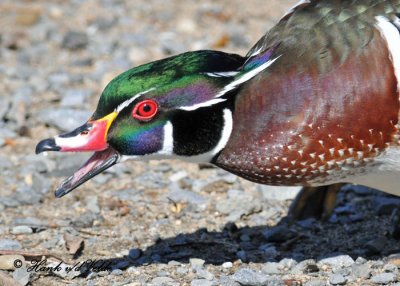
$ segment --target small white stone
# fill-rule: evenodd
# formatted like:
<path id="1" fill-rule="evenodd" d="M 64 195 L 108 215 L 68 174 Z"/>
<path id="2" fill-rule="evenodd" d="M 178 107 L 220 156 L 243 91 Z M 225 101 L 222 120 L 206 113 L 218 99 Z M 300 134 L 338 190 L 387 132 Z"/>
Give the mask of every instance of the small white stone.
<path id="1" fill-rule="evenodd" d="M 233 263 L 231 262 L 224 262 L 222 265 L 222 267 L 226 269 L 231 268 L 233 267 Z"/>

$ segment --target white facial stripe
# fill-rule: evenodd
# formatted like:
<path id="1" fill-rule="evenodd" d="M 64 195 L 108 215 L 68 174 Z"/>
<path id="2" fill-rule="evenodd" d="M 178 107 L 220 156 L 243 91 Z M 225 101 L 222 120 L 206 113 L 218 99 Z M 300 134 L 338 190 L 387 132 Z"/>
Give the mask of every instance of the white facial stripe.
<path id="1" fill-rule="evenodd" d="M 87 144 L 88 140 L 87 141 L 88 136 L 80 135 L 76 135 L 78 136 L 75 136 L 67 138 L 56 136 L 54 137 L 55 141 L 55 143 L 57 146 L 61 146 L 65 148 L 76 148 L 84 146 Z"/>
<path id="2" fill-rule="evenodd" d="M 382 35 L 386 40 L 391 57 L 392 62 L 395 74 L 397 80 L 398 92 L 400 89 L 400 34 L 398 28 L 386 18 L 382 16 L 377 16 L 376 18 L 377 22 L 376 26 Z"/>
<path id="3" fill-rule="evenodd" d="M 214 97 L 218 97 L 217 98 L 222 96 L 235 88 L 239 85 L 249 80 L 258 74 L 263 71 L 275 62 L 281 55 L 277 57 L 268 61 L 256 68 L 246 73 L 245 73 L 240 77 L 234 81 L 229 84 L 225 86 L 223 90 Z"/>
<path id="4" fill-rule="evenodd" d="M 177 109 L 188 111 L 192 111 L 202 107 L 208 107 L 221 102 L 226 101 L 226 99 L 214 98 L 213 99 L 197 104 L 196 104 L 192 106 L 184 106 Z"/>
<path id="5" fill-rule="evenodd" d="M 281 19 L 286 17 L 288 15 L 294 12 L 297 7 L 306 3 L 311 3 L 311 1 L 309 0 L 300 0 L 293 6 L 283 15 Z"/>
<path id="6" fill-rule="evenodd" d="M 116 108 L 116 112 L 119 113 L 120 111 L 128 106 L 135 100 L 139 97 L 151 91 L 157 89 L 155 88 L 154 87 L 142 92 L 141 92 L 137 94 L 133 97 L 126 100 L 122 103 Z"/>
<path id="7" fill-rule="evenodd" d="M 170 121 L 166 121 L 168 122 L 164 125 L 163 131 L 164 131 L 163 137 L 164 136 L 163 145 L 163 149 L 156 153 L 158 154 L 167 155 L 172 155 L 173 153 L 173 141 L 174 143 L 173 134 L 173 126 L 171 122 Z"/>
<path id="8" fill-rule="evenodd" d="M 213 150 L 213 156 L 214 156 L 224 148 L 228 142 L 233 128 L 233 118 L 232 113 L 230 109 L 227 108 L 223 110 L 223 112 L 224 124 L 221 136 L 221 138 L 217 145 Z"/>
<path id="9" fill-rule="evenodd" d="M 227 100 L 225 99 L 218 98 L 237 87 L 239 85 L 249 80 L 267 68 L 275 62 L 280 56 L 279 56 L 275 58 L 266 62 L 258 67 L 248 72 L 243 74 L 243 75 L 234 81 L 224 87 L 224 89 L 216 95 L 213 99 L 197 104 L 190 106 L 186 106 L 180 107 L 177 109 L 188 111 L 192 111 L 202 107 L 208 107 Z"/>
<path id="10" fill-rule="evenodd" d="M 173 156 L 175 157 L 185 161 L 196 163 L 207 163 L 211 162 L 212 158 L 219 152 L 224 148 L 229 140 L 232 131 L 233 125 L 233 123 L 232 112 L 227 108 L 223 110 L 223 119 L 224 119 L 222 132 L 221 133 L 221 137 L 217 145 L 211 150 L 205 153 L 197 155 L 191 156 Z"/>
<path id="11" fill-rule="evenodd" d="M 261 47 L 255 51 L 250 55 L 249 54 L 248 58 L 254 57 L 254 56 L 259 54 L 263 49 L 263 47 Z"/>
<path id="12" fill-rule="evenodd" d="M 213 77 L 232 77 L 238 74 L 240 72 L 236 71 L 231 71 L 227 72 L 220 72 L 210 73 L 206 73 L 206 75 Z"/>

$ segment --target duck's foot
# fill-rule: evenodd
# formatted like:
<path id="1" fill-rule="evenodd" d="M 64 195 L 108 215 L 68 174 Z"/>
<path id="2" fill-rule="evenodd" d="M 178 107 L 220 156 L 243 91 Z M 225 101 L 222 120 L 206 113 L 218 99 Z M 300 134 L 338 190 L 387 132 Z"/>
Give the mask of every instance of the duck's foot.
<path id="1" fill-rule="evenodd" d="M 340 190 L 346 183 L 338 183 L 329 185 L 316 187 L 304 187 L 299 193 L 293 202 L 289 210 L 288 219 L 289 223 L 293 223 L 294 221 L 301 220 L 312 217 L 324 221 L 328 219 L 331 215 L 335 206 L 337 194 Z"/>

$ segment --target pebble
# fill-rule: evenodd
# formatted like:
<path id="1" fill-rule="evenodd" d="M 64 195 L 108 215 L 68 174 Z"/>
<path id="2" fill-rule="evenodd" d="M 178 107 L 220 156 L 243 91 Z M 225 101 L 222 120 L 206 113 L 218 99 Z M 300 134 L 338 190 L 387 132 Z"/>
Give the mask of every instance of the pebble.
<path id="1" fill-rule="evenodd" d="M 47 223 L 35 217 L 27 217 L 23 218 L 16 218 L 12 220 L 12 224 L 17 225 L 26 225 L 32 227 L 30 228 L 44 227 L 48 224 Z"/>
<path id="2" fill-rule="evenodd" d="M 268 274 L 280 274 L 282 272 L 281 269 L 281 265 L 280 263 L 272 262 L 268 262 L 266 263 L 265 263 L 261 270 L 263 273 Z"/>
<path id="3" fill-rule="evenodd" d="M 43 194 L 37 193 L 32 186 L 20 186 L 16 189 L 17 193 L 12 195 L 15 195 L 15 199 L 22 205 L 29 205 L 36 204 L 42 201 L 43 201 L 44 197 Z"/>
<path id="4" fill-rule="evenodd" d="M 398 270 L 397 266 L 389 263 L 387 265 L 386 263 L 383 267 L 383 271 L 386 272 L 392 273 L 397 275 L 398 274 Z"/>
<path id="5" fill-rule="evenodd" d="M 203 266 L 205 262 L 205 260 L 198 258 L 191 258 L 190 257 L 189 262 L 192 267 L 195 266 Z"/>
<path id="6" fill-rule="evenodd" d="M 290 272 L 293 274 L 306 274 L 316 272 L 320 271 L 319 270 L 319 269 L 315 261 L 316 260 L 310 259 L 306 259 L 308 260 L 304 260 L 295 265 Z"/>
<path id="7" fill-rule="evenodd" d="M 231 276 L 232 279 L 237 282 L 241 285 L 258 286 L 267 285 L 267 281 L 269 280 L 269 277 L 263 274 L 259 271 L 257 271 L 253 269 L 246 268 L 242 268 L 237 271 L 232 275 Z"/>
<path id="8" fill-rule="evenodd" d="M 102 31 L 107 30 L 111 28 L 116 24 L 116 20 L 114 18 L 98 17 L 92 21 L 90 25 Z"/>
<path id="9" fill-rule="evenodd" d="M 234 281 L 231 276 L 228 276 L 223 274 L 220 278 L 218 282 L 220 284 L 218 285 L 225 286 L 241 286 L 238 282 Z"/>
<path id="10" fill-rule="evenodd" d="M 196 271 L 196 276 L 199 278 L 203 278 L 208 280 L 212 280 L 214 277 L 214 275 L 210 272 L 204 269 L 200 268 L 199 267 Z"/>
<path id="11" fill-rule="evenodd" d="M 278 263 L 282 266 L 286 268 L 291 269 L 299 263 L 294 259 L 292 258 L 285 258 L 283 259 Z"/>
<path id="12" fill-rule="evenodd" d="M 124 272 L 120 269 L 114 269 L 110 274 L 110 275 L 117 276 L 124 274 L 122 273 Z"/>
<path id="13" fill-rule="evenodd" d="M 48 179 L 38 173 L 35 172 L 32 177 L 32 186 L 35 191 L 40 194 L 47 194 L 51 190 L 52 184 Z M 47 167 L 44 168 L 47 170 Z"/>
<path id="14" fill-rule="evenodd" d="M 23 263 L 25 263 L 25 260 L 23 256 L 19 255 L 0 255 L 0 270 L 15 270 L 16 268 L 14 264 L 16 260 L 20 260 Z"/>
<path id="15" fill-rule="evenodd" d="M 356 263 L 351 266 L 352 273 L 355 277 L 360 278 L 364 278 L 368 279 L 371 275 L 371 269 L 365 264 L 360 264 Z"/>
<path id="16" fill-rule="evenodd" d="M 88 39 L 87 34 L 79 31 L 68 31 L 65 35 L 62 42 L 62 48 L 71 49 L 69 50 L 74 50 L 86 47 L 88 43 Z"/>
<path id="17" fill-rule="evenodd" d="M 371 282 L 373 283 L 380 284 L 384 284 L 386 285 L 390 283 L 395 281 L 395 274 L 391 273 L 378 273 L 380 274 L 376 274 L 371 277 Z"/>
<path id="18" fill-rule="evenodd" d="M 208 280 L 206 279 L 195 279 L 193 280 L 192 280 L 190 285 L 193 286 L 214 286 L 218 285 L 217 282 Z"/>
<path id="19" fill-rule="evenodd" d="M 4 156 L 0 156 L 0 169 L 7 169 L 11 167 L 12 167 L 12 163 L 9 158 Z"/>
<path id="20" fill-rule="evenodd" d="M 331 266 L 333 268 L 337 268 L 348 267 L 354 264 L 354 260 L 348 255 L 338 254 L 336 255 L 332 255 L 332 257 L 328 257 L 320 259 L 319 258 L 318 264 L 327 265 Z"/>
<path id="21" fill-rule="evenodd" d="M 91 92 L 87 90 L 77 89 L 69 89 L 64 92 L 60 105 L 63 107 L 71 107 L 78 108 L 85 104 L 86 99 L 90 97 L 91 96 Z"/>
<path id="22" fill-rule="evenodd" d="M 129 251 L 129 255 L 130 259 L 135 260 L 139 258 L 142 254 L 142 251 L 139 249 L 130 249 Z"/>
<path id="23" fill-rule="evenodd" d="M 52 262 L 50 263 L 45 266 L 50 267 L 55 271 L 50 271 L 54 274 L 64 279 L 71 280 L 76 277 L 82 274 L 81 273 L 81 272 L 76 270 L 76 268 L 74 268 L 74 265 L 70 265 L 63 263 L 60 265 L 56 262 Z"/>
<path id="24" fill-rule="evenodd" d="M 318 279 L 314 279 L 304 284 L 304 286 L 326 286 L 327 284 L 327 282 L 323 280 Z"/>
<path id="25" fill-rule="evenodd" d="M 91 196 L 93 197 L 88 197 L 86 201 L 86 209 L 91 212 L 94 213 L 100 213 L 100 209 L 98 201 L 98 196 Z"/>
<path id="26" fill-rule="evenodd" d="M 233 263 L 231 262 L 224 262 L 222 265 L 223 268 L 228 269 L 233 267 Z"/>
<path id="27" fill-rule="evenodd" d="M 217 211 L 223 214 L 227 214 L 231 218 L 226 220 L 230 221 L 234 221 L 244 215 L 248 215 L 262 211 L 262 206 L 260 200 L 258 200 L 244 191 L 236 190 L 228 190 L 228 199 L 222 200 L 216 203 L 216 207 Z"/>
<path id="28" fill-rule="evenodd" d="M 17 207 L 21 205 L 21 203 L 17 200 L 15 195 L 13 193 L 12 195 L 4 196 L 0 197 L 0 202 L 3 206 L 13 208 L 13 207 Z"/>
<path id="29" fill-rule="evenodd" d="M 129 278 L 122 281 L 116 282 L 115 282 L 111 285 L 114 286 L 121 286 L 126 285 L 128 284 L 132 286 L 134 286 L 134 283 L 133 285 L 129 284 L 132 282 L 132 280 L 133 279 Z"/>
<path id="30" fill-rule="evenodd" d="M 154 278 L 153 278 L 151 282 L 152 284 L 160 286 L 163 285 L 167 284 L 170 285 L 170 283 L 176 282 L 171 278 L 169 277 L 156 277 Z"/>
<path id="31" fill-rule="evenodd" d="M 92 226 L 95 219 L 95 217 L 93 214 L 89 213 L 84 213 L 72 221 L 72 225 L 76 226 L 74 227 L 85 228 L 90 227 Z"/>
<path id="32" fill-rule="evenodd" d="M 12 227 L 10 232 L 13 234 L 29 234 L 33 233 L 33 231 L 31 227 L 22 225 L 20 226 L 16 226 Z"/>
<path id="33" fill-rule="evenodd" d="M 167 197 L 173 201 L 176 202 L 186 203 L 197 204 L 205 203 L 208 199 L 208 198 L 201 196 L 194 192 L 185 190 L 181 190 L 170 193 Z"/>
<path id="34" fill-rule="evenodd" d="M 334 274 L 329 277 L 329 282 L 333 285 L 344 285 L 346 283 L 347 279 L 341 275 L 339 274 Z"/>
<path id="35" fill-rule="evenodd" d="M 30 275 L 31 277 L 31 272 L 27 271 L 27 267 L 26 266 L 22 266 L 22 267 L 15 269 L 13 273 L 13 277 L 19 284 L 23 285 L 27 285 L 29 283 Z"/>
<path id="36" fill-rule="evenodd" d="M 177 273 L 181 275 L 187 274 L 189 270 L 185 268 L 181 267 L 178 267 L 176 270 Z"/>
<path id="37" fill-rule="evenodd" d="M 22 248 L 22 246 L 20 242 L 14 240 L 8 239 L 0 239 L 0 249 L 3 250 L 21 250 Z"/>

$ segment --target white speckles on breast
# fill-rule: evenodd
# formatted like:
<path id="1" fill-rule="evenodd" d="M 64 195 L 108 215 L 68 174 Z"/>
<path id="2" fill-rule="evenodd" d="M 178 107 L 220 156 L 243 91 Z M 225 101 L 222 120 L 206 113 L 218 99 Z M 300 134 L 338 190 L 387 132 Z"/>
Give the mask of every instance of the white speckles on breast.
<path id="1" fill-rule="evenodd" d="M 353 160 L 353 158 L 348 158 L 345 160 L 347 165 L 348 163 L 349 165 L 352 164 Z"/>
<path id="2" fill-rule="evenodd" d="M 330 168 L 335 164 L 335 160 L 331 160 L 327 162 L 328 168 Z"/>

